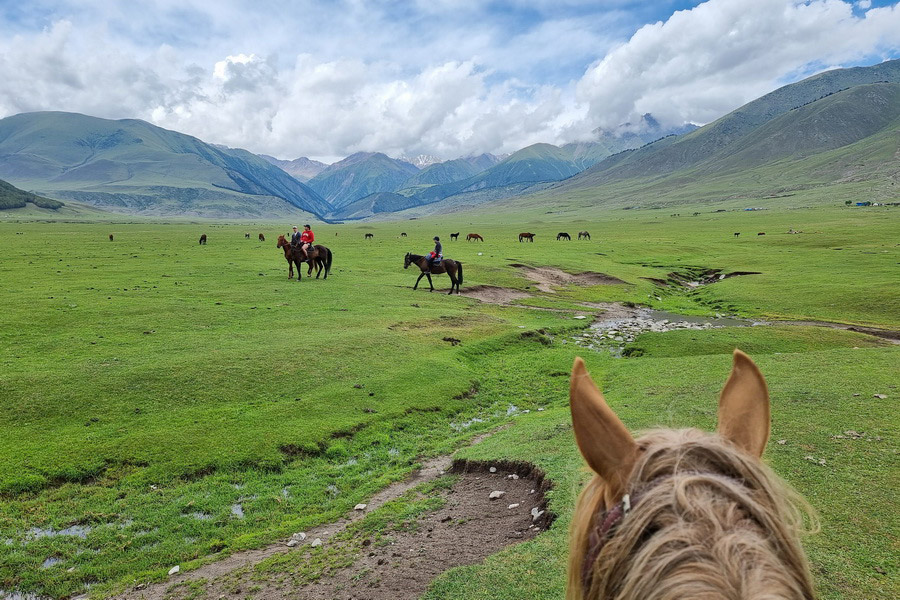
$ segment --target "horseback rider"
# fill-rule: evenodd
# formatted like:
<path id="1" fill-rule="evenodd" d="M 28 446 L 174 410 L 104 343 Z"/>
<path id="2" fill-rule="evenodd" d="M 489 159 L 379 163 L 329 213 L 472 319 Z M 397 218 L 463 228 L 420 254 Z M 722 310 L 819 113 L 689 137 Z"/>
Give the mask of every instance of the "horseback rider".
<path id="1" fill-rule="evenodd" d="M 310 250 L 312 247 L 314 240 L 314 235 L 309 224 L 304 224 L 304 231 L 300 235 L 300 239 L 301 247 L 308 259 L 309 259 L 311 254 Z"/>
<path id="2" fill-rule="evenodd" d="M 300 239 L 301 235 L 298 230 L 298 228 L 296 225 L 292 227 L 293 232 L 291 236 L 291 241 L 290 241 L 292 248 L 300 244 Z"/>
<path id="3" fill-rule="evenodd" d="M 426 256 L 426 260 L 428 265 L 428 271 L 430 272 L 435 262 L 439 263 L 442 258 L 442 245 L 438 236 L 435 236 L 433 239 L 435 243 L 435 249 Z"/>

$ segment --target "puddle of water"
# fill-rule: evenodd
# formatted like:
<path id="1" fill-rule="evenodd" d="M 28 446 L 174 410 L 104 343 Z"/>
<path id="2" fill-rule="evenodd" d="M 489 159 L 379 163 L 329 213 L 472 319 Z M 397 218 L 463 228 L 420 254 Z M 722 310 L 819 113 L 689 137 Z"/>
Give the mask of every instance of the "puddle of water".
<path id="1" fill-rule="evenodd" d="M 244 518 L 244 513 L 242 505 L 240 503 L 236 503 L 231 506 L 231 514 L 239 518 Z"/>
<path id="2" fill-rule="evenodd" d="M 37 595 L 32 593 L 24 593 L 16 591 L 9 591 L 0 589 L 0 600 L 52 600 L 51 598 Z"/>
<path id="3" fill-rule="evenodd" d="M 200 512 L 202 511 L 198 511 L 187 515 L 199 520 L 203 520 L 203 521 L 211 519 L 212 515 L 208 513 Z"/>
<path id="4" fill-rule="evenodd" d="M 52 557 L 49 557 L 42 563 L 41 568 L 46 569 L 51 567 L 62 562 L 60 558 Z"/>
<path id="5" fill-rule="evenodd" d="M 74 525 L 57 531 L 51 528 L 45 528 L 33 527 L 28 530 L 25 535 L 25 540 L 30 541 L 46 537 L 69 536 L 75 536 L 85 540 L 91 530 L 91 526 L 81 525 Z"/>
<path id="6" fill-rule="evenodd" d="M 461 423 L 450 423 L 450 428 L 458 432 L 468 428 L 477 423 L 483 423 L 484 419 L 478 417 L 474 417 L 469 420 Z"/>

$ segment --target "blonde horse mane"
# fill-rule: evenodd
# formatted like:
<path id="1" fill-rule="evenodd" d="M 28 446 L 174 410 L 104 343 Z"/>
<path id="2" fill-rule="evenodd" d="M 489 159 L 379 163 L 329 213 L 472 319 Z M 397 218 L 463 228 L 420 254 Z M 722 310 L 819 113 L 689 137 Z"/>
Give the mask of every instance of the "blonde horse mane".
<path id="1" fill-rule="evenodd" d="M 574 429 L 580 450 L 596 474 L 578 498 L 572 524 L 567 594 L 568 600 L 741 600 L 814 599 L 812 579 L 799 539 L 805 524 L 816 524 L 810 506 L 758 459 L 768 438 L 768 392 L 761 374 L 749 358 L 736 351 L 734 368 L 720 400 L 718 436 L 694 429 L 649 431 L 635 441 L 607 405 L 578 358 L 573 372 L 571 396 Z"/>

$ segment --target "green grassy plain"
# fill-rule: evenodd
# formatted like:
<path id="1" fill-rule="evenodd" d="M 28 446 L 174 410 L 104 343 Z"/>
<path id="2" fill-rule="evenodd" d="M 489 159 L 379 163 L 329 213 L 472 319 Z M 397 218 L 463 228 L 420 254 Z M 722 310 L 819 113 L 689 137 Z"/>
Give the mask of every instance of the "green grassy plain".
<path id="1" fill-rule="evenodd" d="M 527 305 L 570 310 L 585 302 L 623 301 L 686 314 L 724 313 L 773 319 L 820 320 L 900 330 L 898 214 L 895 210 L 834 208 L 712 213 L 693 216 L 682 207 L 677 218 L 661 211 L 620 211 L 562 222 L 542 212 L 454 215 L 399 222 L 316 226 L 317 239 L 335 251 L 330 279 L 290 281 L 274 238 L 291 224 L 24 222 L 26 215 L 7 215 L 0 232 L 0 587 L 62 597 L 88 590 L 99 597 L 140 581 L 159 579 L 176 563 L 185 569 L 229 552 L 262 545 L 338 517 L 430 456 L 450 452 L 478 433 L 512 421 L 513 426 L 462 452 L 465 457 L 535 461 L 557 483 L 550 504 L 560 517 L 548 533 L 489 558 L 484 565 L 450 571 L 434 583 L 429 598 L 561 598 L 567 523 L 574 497 L 585 476 L 571 438 L 566 407 L 569 367 L 580 353 L 629 427 L 714 425 L 716 392 L 726 378 L 731 348 L 744 345 L 766 373 L 773 395 L 773 442 L 765 458 L 809 499 L 821 517 L 823 530 L 806 541 L 823 598 L 889 598 L 898 592 L 897 440 L 900 348 L 862 334 L 789 326 L 648 334 L 633 342 L 645 356 L 623 360 L 575 347 L 571 340 L 588 323 L 567 310 L 533 310 Z M 518 288 L 534 295 L 512 307 L 410 289 L 417 273 L 401 269 L 404 252 L 426 252 L 435 233 L 443 236 L 446 256 L 464 262 L 464 289 L 479 284 Z M 538 292 L 512 263 L 608 273 L 627 283 Z M 648 279 L 704 268 L 760 272 L 692 290 L 658 287 Z M 593 242 L 553 242 L 557 231 L 590 230 Z M 486 243 L 449 242 L 455 231 L 482 233 Z M 538 233 L 535 244 L 515 242 L 519 230 Z M 445 292 L 450 281 L 439 276 L 435 281 Z"/>

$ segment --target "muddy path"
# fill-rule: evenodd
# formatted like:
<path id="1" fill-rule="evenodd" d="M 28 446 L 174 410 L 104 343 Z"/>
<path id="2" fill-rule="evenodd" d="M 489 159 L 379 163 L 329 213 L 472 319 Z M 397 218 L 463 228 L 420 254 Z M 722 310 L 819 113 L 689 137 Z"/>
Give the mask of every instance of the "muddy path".
<path id="1" fill-rule="evenodd" d="M 240 552 L 189 572 L 171 574 L 165 582 L 141 584 L 115 597 L 123 599 L 169 600 L 245 598 L 264 599 L 283 598 L 381 600 L 418 598 L 436 576 L 452 567 L 477 563 L 506 546 L 535 537 L 549 526 L 554 516 L 547 511 L 544 493 L 551 487 L 541 471 L 525 463 L 451 461 L 448 456 L 431 460 L 405 481 L 392 485 L 368 500 L 365 510 L 356 511 L 337 522 L 323 525 L 294 536 L 292 546 L 285 541 L 256 550 Z M 391 530 L 387 535 L 371 539 L 365 535 L 341 535 L 352 525 L 388 502 L 409 493 L 417 486 L 455 475 L 454 485 L 433 492 L 443 505 Z M 281 562 L 273 569 L 270 558 Z"/>

